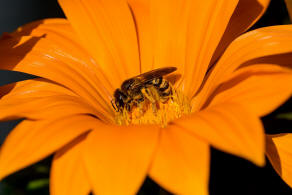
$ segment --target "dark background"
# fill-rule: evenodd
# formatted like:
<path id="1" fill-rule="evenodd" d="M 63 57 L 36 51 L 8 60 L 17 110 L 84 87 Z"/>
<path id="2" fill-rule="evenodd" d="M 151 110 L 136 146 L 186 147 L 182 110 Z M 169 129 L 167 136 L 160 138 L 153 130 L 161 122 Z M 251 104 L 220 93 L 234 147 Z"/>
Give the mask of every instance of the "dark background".
<path id="1" fill-rule="evenodd" d="M 212 148 L 211 157 L 210 195 L 245 194 L 278 194 L 276 195 L 292 194 L 291 188 L 281 180 L 271 166 L 268 160 L 266 167 L 260 168 L 245 160 L 219 151 Z M 56 0 L 0 0 L 0 35 L 4 32 L 10 32 L 14 30 L 19 26 L 32 21 L 39 19 L 57 17 L 64 17 L 64 14 L 58 5 Z M 0 195 L 9 195 L 48 194 L 49 176 L 49 169 L 51 156 L 43 161 L 10 176 L 0 183 Z M 267 12 L 262 19 L 255 24 L 254 28 L 273 25 L 290 23 L 284 2 L 283 0 L 272 0 Z M 291 112 L 291 99 L 274 112 L 262 119 L 267 133 L 290 132 L 292 125 L 291 121 L 277 117 L 280 113 Z M 144 195 L 149 194 L 168 194 L 166 192 L 149 179 L 147 179 L 138 194 Z M 0 71 L 0 86 L 5 84 L 30 77 L 17 73 L 13 73 L 6 71 Z M 13 121 L 11 122 L 4 122 L 0 123 L 0 146 L 3 141 L 9 132 L 19 121 Z"/>

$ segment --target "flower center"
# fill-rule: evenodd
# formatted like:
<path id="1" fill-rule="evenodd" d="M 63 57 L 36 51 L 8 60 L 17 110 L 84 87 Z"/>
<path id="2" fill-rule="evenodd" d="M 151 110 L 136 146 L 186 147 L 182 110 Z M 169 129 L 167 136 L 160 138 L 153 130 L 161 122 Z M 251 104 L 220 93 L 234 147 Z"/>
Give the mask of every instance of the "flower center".
<path id="1" fill-rule="evenodd" d="M 151 87 L 144 90 L 150 91 L 147 96 L 144 100 L 138 103 L 129 110 L 125 109 L 121 110 L 121 112 L 117 112 L 115 117 L 116 123 L 120 125 L 141 124 L 157 124 L 162 127 L 166 127 L 168 123 L 176 119 L 181 117 L 182 115 L 189 114 L 191 111 L 190 101 L 188 99 L 181 91 L 171 88 L 172 92 L 170 96 L 163 96 L 159 95 L 159 91 L 156 89 Z"/>

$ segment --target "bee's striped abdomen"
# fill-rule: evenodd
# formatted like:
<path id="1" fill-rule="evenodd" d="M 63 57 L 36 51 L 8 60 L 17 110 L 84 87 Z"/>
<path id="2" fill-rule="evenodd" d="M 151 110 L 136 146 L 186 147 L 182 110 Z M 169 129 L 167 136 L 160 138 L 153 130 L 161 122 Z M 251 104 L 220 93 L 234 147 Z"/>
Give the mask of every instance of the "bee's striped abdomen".
<path id="1" fill-rule="evenodd" d="M 160 93 L 161 92 L 163 92 L 167 91 L 168 88 L 169 90 L 170 85 L 169 87 L 169 82 L 168 81 L 163 79 L 163 80 L 159 88 Z"/>

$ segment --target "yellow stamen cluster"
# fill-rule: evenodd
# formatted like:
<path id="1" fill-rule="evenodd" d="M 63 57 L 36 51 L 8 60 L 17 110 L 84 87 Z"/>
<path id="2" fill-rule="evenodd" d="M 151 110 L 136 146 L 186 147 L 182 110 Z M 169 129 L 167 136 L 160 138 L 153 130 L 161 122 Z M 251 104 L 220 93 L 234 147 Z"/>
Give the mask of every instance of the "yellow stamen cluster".
<path id="1" fill-rule="evenodd" d="M 190 103 L 186 96 L 181 92 L 173 89 L 173 95 L 166 100 L 161 98 L 156 100 L 155 102 L 150 102 L 147 98 L 137 106 L 133 107 L 130 112 L 125 109 L 123 111 L 116 114 L 116 123 L 120 125 L 141 124 L 157 124 L 162 126 L 160 127 L 166 127 L 169 122 L 181 117 L 183 115 L 191 113 L 191 108 Z"/>

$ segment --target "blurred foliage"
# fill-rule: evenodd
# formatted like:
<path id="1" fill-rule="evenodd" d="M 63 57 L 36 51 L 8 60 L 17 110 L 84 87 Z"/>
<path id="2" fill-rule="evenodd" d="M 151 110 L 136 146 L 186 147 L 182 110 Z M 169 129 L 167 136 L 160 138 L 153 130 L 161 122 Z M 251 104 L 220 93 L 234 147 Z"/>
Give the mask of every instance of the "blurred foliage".
<path id="1" fill-rule="evenodd" d="M 292 120 L 292 112 L 288 113 L 282 113 L 276 116 L 278 117 L 276 118 L 288 120 Z"/>
<path id="2" fill-rule="evenodd" d="M 222 152 L 212 149 L 211 173 L 210 180 L 210 194 L 248 194 L 253 191 L 253 194 L 270 194 L 273 189 L 279 189 L 277 194 L 292 194 L 292 190 L 287 186 L 275 172 L 267 160 L 267 166 L 263 168 L 259 168 L 244 160 Z M 49 195 L 49 174 L 52 156 L 36 164 L 26 168 L 8 177 L 1 182 L 0 183 L 0 195 Z M 292 101 L 291 99 L 272 113 L 262 118 L 263 123 L 266 131 L 268 133 L 291 132 L 292 122 L 292 114 L 291 109 Z M 253 29 L 266 26 L 291 23 L 283 0 L 272 0 L 270 5 L 265 15 L 251 28 Z M 154 182 L 148 178 L 145 181 L 138 194 L 141 195 L 155 195 L 153 194 L 165 195 L 170 194 L 161 188 Z M 249 177 L 251 173 L 253 173 L 253 178 Z M 267 181 L 262 179 L 268 177 Z M 249 182 L 245 182 L 247 177 Z"/>
<path id="3" fill-rule="evenodd" d="M 0 183 L 0 195 L 49 195 L 49 173 L 51 162 L 52 157 L 50 157 L 32 166 L 26 168 L 14 174 L 9 176 L 3 180 L 4 181 Z"/>

